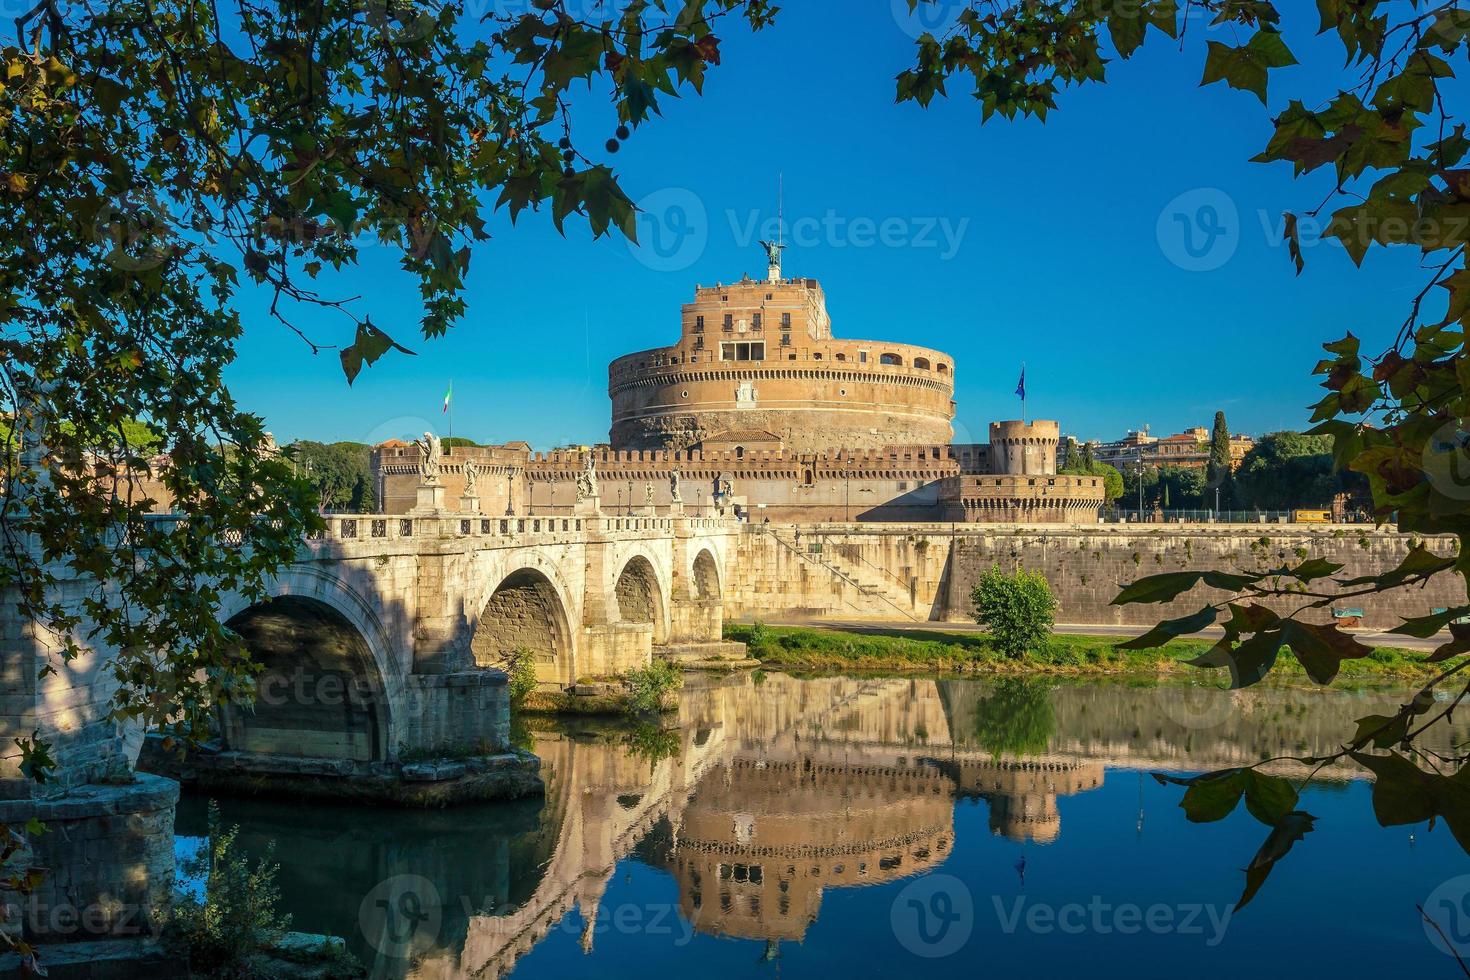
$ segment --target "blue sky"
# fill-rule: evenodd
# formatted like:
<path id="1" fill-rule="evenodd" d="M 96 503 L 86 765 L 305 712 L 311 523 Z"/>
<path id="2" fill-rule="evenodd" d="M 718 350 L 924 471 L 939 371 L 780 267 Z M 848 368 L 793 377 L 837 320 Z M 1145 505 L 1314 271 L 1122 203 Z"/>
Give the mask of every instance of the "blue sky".
<path id="1" fill-rule="evenodd" d="M 455 391 L 454 434 L 495 442 L 524 439 L 538 448 L 607 439 L 606 363 L 619 354 L 672 342 L 695 284 L 763 274 L 764 259 L 751 228 L 775 217 L 777 174 L 784 174 L 789 274 L 822 281 L 837 336 L 914 342 L 951 352 L 957 367 L 957 441 L 983 440 L 987 421 L 1016 416 L 1016 375 L 1026 362 L 1031 416 L 1054 418 L 1083 438 L 1115 438 L 1146 422 L 1159 434 L 1209 422 L 1223 408 L 1233 431 L 1256 433 L 1304 425 L 1317 391 L 1310 374 L 1323 342 L 1351 329 L 1371 348 L 1392 336 L 1421 280 L 1412 254 L 1376 254 L 1358 271 L 1336 243 L 1307 244 L 1308 271 L 1297 279 L 1279 241 L 1281 211 L 1314 207 L 1330 187 L 1323 179 L 1293 180 L 1289 166 L 1248 163 L 1270 135 L 1269 114 L 1250 93 L 1197 85 L 1207 38 L 1232 39 L 1193 23 L 1182 49 L 1158 35 L 1132 61 L 1111 65 L 1110 84 L 1069 91 L 1049 121 L 981 122 L 978 108 L 962 90 L 927 110 L 893 103 L 893 77 L 910 62 L 910 38 L 893 12 L 904 0 L 842 4 L 789 0 L 774 27 L 755 35 L 731 27 L 724 31 L 723 66 L 709 74 L 704 96 L 665 102 L 664 116 L 639 130 L 614 159 L 629 195 L 648 204 L 638 250 L 616 237 L 593 242 L 583 223 L 570 222 L 564 239 L 545 216 L 527 213 L 514 228 L 500 213 L 472 255 L 467 317 L 446 339 L 417 338 L 417 290 L 386 249 L 367 249 L 363 265 L 338 285 L 417 357 L 387 356 L 348 388 L 333 351 L 316 355 L 267 316 L 264 296 L 247 293 L 239 299 L 247 330 L 229 378 L 241 405 L 264 416 L 278 439 L 372 440 L 447 427 L 438 407 L 451 377 Z M 1286 33 L 1303 66 L 1272 74 L 1272 113 L 1289 93 L 1312 104 L 1345 83 L 1336 40 L 1315 39 L 1316 14 L 1296 3 Z M 600 90 L 578 111 L 578 145 L 598 147 L 617 124 Z M 350 343 L 352 325 L 338 314 L 316 311 L 300 319 L 318 343 Z"/>

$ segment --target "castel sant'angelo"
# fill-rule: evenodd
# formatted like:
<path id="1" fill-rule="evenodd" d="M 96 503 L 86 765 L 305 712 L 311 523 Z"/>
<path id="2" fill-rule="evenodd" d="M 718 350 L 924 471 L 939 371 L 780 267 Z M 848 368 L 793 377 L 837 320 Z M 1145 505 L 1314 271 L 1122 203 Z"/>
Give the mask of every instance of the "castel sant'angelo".
<path id="1" fill-rule="evenodd" d="M 1057 474 L 1059 427 L 1053 420 L 991 422 L 988 445 L 953 443 L 955 361 L 943 352 L 910 344 L 835 338 L 822 287 L 813 279 L 783 277 L 780 245 L 767 245 L 767 278 L 696 287 L 693 301 L 682 308 L 681 334 L 676 344 L 618 357 L 608 369 L 612 419 L 609 445 L 534 454 L 526 443 L 447 449 L 440 464 L 447 506 L 489 514 L 567 514 L 576 507 L 589 471 L 600 488 L 600 508 L 617 513 L 662 513 L 675 506 L 687 512 L 731 508 L 751 519 L 789 522 L 886 521 L 1094 523 L 1105 498 L 1102 478 Z M 380 504 L 390 514 L 414 508 L 422 463 L 420 446 L 391 441 L 374 449 L 373 462 Z"/>

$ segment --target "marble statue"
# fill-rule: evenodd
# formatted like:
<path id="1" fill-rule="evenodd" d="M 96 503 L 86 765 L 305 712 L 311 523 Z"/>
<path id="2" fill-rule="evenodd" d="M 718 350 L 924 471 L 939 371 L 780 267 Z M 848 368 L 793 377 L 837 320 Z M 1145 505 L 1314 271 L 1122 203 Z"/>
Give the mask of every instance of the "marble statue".
<path id="1" fill-rule="evenodd" d="M 438 484 L 442 460 L 442 444 L 440 439 L 432 433 L 425 431 L 423 440 L 415 440 L 415 444 L 419 447 L 422 453 L 421 471 L 426 484 L 433 485 Z"/>

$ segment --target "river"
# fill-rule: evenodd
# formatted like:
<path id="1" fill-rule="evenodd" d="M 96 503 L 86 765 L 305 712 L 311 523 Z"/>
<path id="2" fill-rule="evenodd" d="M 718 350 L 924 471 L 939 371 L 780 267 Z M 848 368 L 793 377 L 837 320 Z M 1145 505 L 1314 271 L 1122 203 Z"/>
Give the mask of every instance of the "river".
<path id="1" fill-rule="evenodd" d="M 1318 817 L 1316 828 L 1280 863 L 1251 905 L 1235 914 L 1245 866 L 1268 832 L 1241 808 L 1218 824 L 1190 824 L 1178 806 L 1181 789 L 1154 781 L 1151 771 L 1185 773 L 1335 748 L 1356 717 L 1393 710 L 1403 690 L 1325 690 L 1267 687 L 1232 693 L 1203 686 L 1114 680 L 1075 682 L 798 677 L 758 673 L 728 678 L 691 677 L 669 729 L 577 722 L 525 734 L 545 765 L 546 799 L 422 812 L 228 798 L 218 803 L 249 854 L 273 853 L 293 930 L 343 936 L 374 978 L 559 977 L 855 977 L 969 973 L 1016 976 L 1224 977 L 1301 968 L 1328 976 L 1455 975 L 1460 967 L 1431 940 L 1416 905 L 1433 909 L 1463 953 L 1470 952 L 1470 860 L 1443 827 L 1379 827 L 1372 816 L 1371 785 L 1355 767 L 1330 767 L 1304 792 L 1300 807 Z M 186 794 L 176 824 L 181 858 L 201 846 L 207 801 Z M 1428 733 L 1429 745 L 1445 747 L 1470 735 L 1459 723 Z"/>

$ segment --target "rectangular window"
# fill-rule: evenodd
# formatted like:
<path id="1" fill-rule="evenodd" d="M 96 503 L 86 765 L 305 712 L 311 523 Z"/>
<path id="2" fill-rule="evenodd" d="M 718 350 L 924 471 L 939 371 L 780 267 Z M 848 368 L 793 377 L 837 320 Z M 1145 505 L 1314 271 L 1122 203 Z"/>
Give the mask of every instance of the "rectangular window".
<path id="1" fill-rule="evenodd" d="M 791 336 L 788 332 L 781 335 L 781 346 L 786 347 L 791 346 Z"/>
<path id="2" fill-rule="evenodd" d="M 725 331 L 729 331 L 733 329 L 733 314 L 727 314 L 724 315 L 723 322 L 723 328 Z"/>
<path id="3" fill-rule="evenodd" d="M 721 359 L 728 361 L 763 361 L 765 357 L 765 342 L 726 342 L 721 344 Z"/>
<path id="4" fill-rule="evenodd" d="M 781 323 L 783 330 L 790 330 L 792 323 L 792 317 L 790 313 L 783 313 Z"/>
<path id="5" fill-rule="evenodd" d="M 866 363 L 868 360 L 868 351 L 859 351 L 859 363 Z"/>
<path id="6" fill-rule="evenodd" d="M 753 329 L 758 330 L 762 329 L 762 314 L 758 313 L 753 314 L 752 323 Z"/>
<path id="7" fill-rule="evenodd" d="M 701 315 L 696 317 L 694 332 L 697 333 L 703 333 L 705 324 L 704 321 L 704 316 Z"/>

